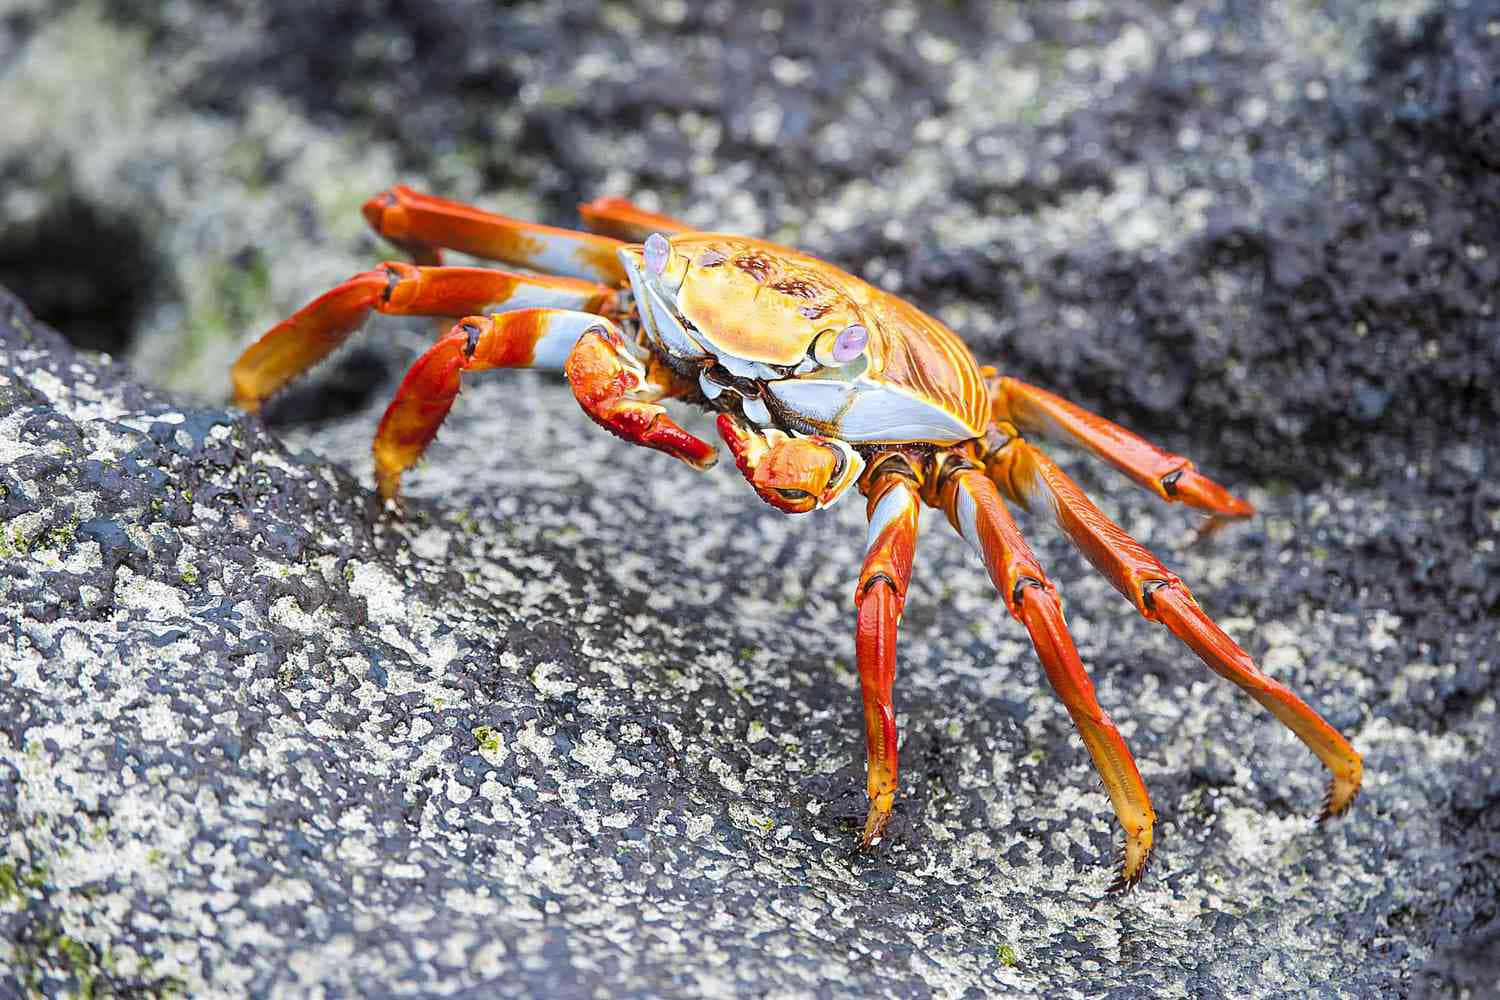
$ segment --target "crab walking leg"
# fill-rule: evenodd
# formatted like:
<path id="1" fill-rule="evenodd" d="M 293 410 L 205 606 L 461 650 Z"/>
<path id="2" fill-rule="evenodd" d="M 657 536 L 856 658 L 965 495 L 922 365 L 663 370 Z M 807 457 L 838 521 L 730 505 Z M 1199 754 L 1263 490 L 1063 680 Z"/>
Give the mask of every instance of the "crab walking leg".
<path id="1" fill-rule="evenodd" d="M 392 260 L 345 281 L 267 331 L 241 355 L 230 372 L 237 406 L 252 411 L 288 382 L 326 357 L 367 321 L 371 313 L 449 317 L 455 320 L 470 314 L 539 307 L 611 313 L 616 295 L 606 285 L 569 278 L 511 273 L 485 268 L 453 267 L 420 267 Z"/>
<path id="2" fill-rule="evenodd" d="M 920 510 L 919 494 L 910 478 L 904 474 L 888 473 L 876 476 L 867 489 L 869 522 L 865 557 L 855 593 L 856 616 L 856 649 L 867 737 L 867 788 L 870 805 L 860 846 L 868 847 L 883 833 L 889 821 L 898 785 L 898 737 L 892 695 L 896 666 L 897 627 L 903 610 L 913 560 Z"/>
<path id="3" fill-rule="evenodd" d="M 1003 377 L 990 381 L 995 420 L 1012 422 L 1023 431 L 1058 438 L 1082 446 L 1167 502 L 1181 502 L 1221 519 L 1249 517 L 1255 508 L 1210 479 L 1196 472 L 1190 459 L 1160 449 L 1131 432 L 1052 393 L 1010 377 Z"/>
<path id="4" fill-rule="evenodd" d="M 691 231 L 693 227 L 672 218 L 640 209 L 627 199 L 620 197 L 603 197 L 578 205 L 578 211 L 589 231 L 635 243 L 642 243 L 651 233 L 658 232 L 668 235 Z"/>
<path id="5" fill-rule="evenodd" d="M 826 508 L 842 497 L 858 480 L 865 467 L 863 460 L 847 442 L 820 436 L 791 436 L 777 429 L 758 430 L 734 414 L 721 411 L 716 425 L 721 438 L 729 448 L 740 471 L 764 501 L 779 510 L 793 514 Z"/>
<path id="6" fill-rule="evenodd" d="M 616 254 L 624 242 L 604 236 L 516 220 L 458 202 L 451 201 L 397 186 L 368 200 L 362 210 L 372 228 L 425 263 L 437 263 L 442 248 L 527 268 L 614 285 L 624 282 L 625 274 Z"/>
<path id="7" fill-rule="evenodd" d="M 1163 624 L 1213 670 L 1242 688 L 1292 731 L 1318 756 L 1333 776 L 1321 818 L 1343 813 L 1356 798 L 1362 779 L 1362 759 L 1345 738 L 1293 692 L 1258 669 L 1252 658 L 1200 608 L 1180 579 L 1094 505 L 1079 487 L 1042 452 L 1017 437 L 991 458 L 987 469 L 1026 508 L 1049 507 L 1063 531 L 1106 578 L 1149 620 Z"/>
<path id="8" fill-rule="evenodd" d="M 414 464 L 436 434 L 458 394 L 462 372 L 489 369 L 531 367 L 556 370 L 562 368 L 566 358 L 585 331 L 606 321 L 591 313 L 535 308 L 492 315 L 466 317 L 436 342 L 411 366 L 382 418 L 373 443 L 378 489 L 384 499 L 395 497 L 404 471 Z"/>
<path id="9" fill-rule="evenodd" d="M 1012 615 L 1025 626 L 1052 687 L 1066 708 L 1094 762 L 1125 834 L 1121 871 L 1110 890 L 1121 891 L 1134 886 L 1143 876 L 1153 849 L 1154 810 L 1133 758 L 1119 731 L 1100 704 L 1065 624 L 1057 593 L 1024 540 L 992 482 L 976 469 L 966 468 L 954 473 L 942 489 L 940 504 L 956 530 L 980 554 L 992 580 Z"/>

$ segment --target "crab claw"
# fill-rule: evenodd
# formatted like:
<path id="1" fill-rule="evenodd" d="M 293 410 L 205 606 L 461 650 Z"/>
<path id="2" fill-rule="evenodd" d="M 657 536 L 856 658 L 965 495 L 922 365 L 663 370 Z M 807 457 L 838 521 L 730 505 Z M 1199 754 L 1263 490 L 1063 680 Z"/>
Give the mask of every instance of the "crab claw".
<path id="1" fill-rule="evenodd" d="M 738 467 L 760 496 L 770 505 L 786 513 L 804 513 L 827 507 L 838 500 L 858 479 L 864 467 L 863 459 L 845 442 L 818 436 L 792 437 L 778 430 L 756 431 L 729 413 L 721 413 L 716 423 L 721 437 L 734 455 Z"/>

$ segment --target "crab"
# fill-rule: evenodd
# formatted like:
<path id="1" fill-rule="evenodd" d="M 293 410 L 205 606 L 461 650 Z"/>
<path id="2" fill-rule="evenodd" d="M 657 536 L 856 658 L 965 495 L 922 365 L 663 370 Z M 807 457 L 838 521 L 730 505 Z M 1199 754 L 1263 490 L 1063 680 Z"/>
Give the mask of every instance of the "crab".
<path id="1" fill-rule="evenodd" d="M 1135 886 L 1147 868 L 1154 844 L 1155 813 L 1131 752 L 1099 700 L 1066 626 L 1057 591 L 1024 539 L 1007 505 L 1046 514 L 1141 615 L 1164 626 L 1209 667 L 1246 691 L 1307 745 L 1332 774 L 1321 817 L 1343 814 L 1361 788 L 1362 759 L 1345 738 L 1292 691 L 1269 676 L 1205 613 L 1178 576 L 1104 514 L 1038 445 L 1035 438 L 1061 439 L 1116 467 L 1159 499 L 1206 512 L 1210 526 L 1250 516 L 1254 508 L 1173 454 L 1051 392 L 980 365 L 956 333 L 913 305 L 815 257 L 760 239 L 697 230 L 614 197 L 580 205 L 587 233 L 524 222 L 397 186 L 367 201 L 363 210 L 372 227 L 415 261 L 391 261 L 350 278 L 274 327 L 247 348 L 232 369 L 234 398 L 249 411 L 335 349 L 374 312 L 447 318 L 455 321 L 410 368 L 380 422 L 373 444 L 378 492 L 390 501 L 450 410 L 465 373 L 497 368 L 561 370 L 586 415 L 617 436 L 706 470 L 716 463 L 716 447 L 681 428 L 662 404 L 670 399 L 708 409 L 739 471 L 762 500 L 786 514 L 825 509 L 856 489 L 866 500 L 869 533 L 854 597 L 855 642 L 865 719 L 868 811 L 858 846 L 877 844 L 888 826 L 898 789 L 898 735 L 893 699 L 897 638 L 923 505 L 937 508 L 980 557 L 1007 611 L 1026 629 L 1050 684 L 1064 705 L 1096 766 L 1125 838 L 1114 891 Z M 445 249 L 523 269 L 443 266 Z"/>

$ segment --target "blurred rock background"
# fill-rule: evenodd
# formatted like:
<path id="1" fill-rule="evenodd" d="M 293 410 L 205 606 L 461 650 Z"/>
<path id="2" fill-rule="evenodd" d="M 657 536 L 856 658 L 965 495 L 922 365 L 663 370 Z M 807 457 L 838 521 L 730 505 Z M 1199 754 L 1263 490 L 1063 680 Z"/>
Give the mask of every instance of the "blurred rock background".
<path id="1" fill-rule="evenodd" d="M 81 349 L 122 358 L 130 374 L 69 355 L 12 311 L 7 352 L 10 550 L 4 578 L 17 647 L 0 685 L 0 800 L 9 825 L 0 911 L 27 984 L 79 982 L 279 991 L 377 981 L 407 988 L 671 992 L 1170 993 L 1474 991 L 1494 984 L 1500 833 L 1495 694 L 1500 611 L 1500 322 L 1500 12 L 1491 0 L 1155 3 L 321 3 L 0 1 L 0 282 Z M 1082 652 L 1138 754 L 1164 823 L 1158 875 L 1124 904 L 1101 898 L 1115 834 L 1076 741 L 973 563 L 931 518 L 903 634 L 904 833 L 876 860 L 846 858 L 862 795 L 847 602 L 861 535 L 857 503 L 810 520 L 777 518 L 726 472 L 702 479 L 594 433 L 559 385 L 522 373 L 477 381 L 410 487 L 413 516 L 392 524 L 368 503 L 368 434 L 399 376 L 431 331 L 384 320 L 255 422 L 221 414 L 227 365 L 246 341 L 320 291 L 392 252 L 367 233 L 357 205 L 394 181 L 564 226 L 576 201 L 615 192 L 701 225 L 793 242 L 914 299 L 958 328 L 980 356 L 1184 452 L 1263 511 L 1208 549 L 1183 549 L 1192 525 L 1084 463 L 1072 466 L 1131 530 L 1158 548 L 1269 669 L 1304 693 L 1366 751 L 1370 792 L 1345 824 L 1311 827 L 1317 765 L 1268 719 L 1140 621 L 1040 524 L 1030 534 L 1063 590 Z M 313 789 L 297 793 L 318 849 L 282 842 L 273 801 L 234 837 L 205 821 L 149 874 L 101 880 L 75 866 L 97 818 L 79 818 L 80 788 L 111 786 L 120 769 L 87 751 L 118 727 L 72 683 L 98 668 L 125 679 L 158 671 L 167 723 L 115 736 L 124 757 L 167 753 L 185 817 L 206 786 L 274 787 L 287 766 L 263 731 L 299 719 L 310 761 L 353 753 L 324 732 L 331 691 L 360 704 L 336 729 L 388 712 L 405 720 L 378 780 L 461 791 L 529 780 L 548 790 L 529 809 L 389 805 L 403 819 L 354 860 Z M 181 593 L 180 604 L 88 597 L 75 580 L 98 570 L 56 526 L 103 521 L 132 537 L 135 574 Z M 619 752 L 645 763 L 644 784 L 577 772 L 575 748 L 620 739 L 620 717 L 687 734 Z M 37 465 L 56 423 L 154 473 L 127 489 L 95 469 Z M 153 507 L 150 493 L 192 480 L 227 505 L 248 561 L 213 557 L 219 533 L 189 497 L 184 514 Z M 514 774 L 473 750 L 481 727 L 507 747 L 541 732 L 561 753 Z M 100 840 L 126 858 L 160 850 L 161 820 L 106 824 Z M 327 920 L 255 895 L 330 864 L 317 895 Z M 427 625 L 387 621 L 413 648 L 372 637 L 370 601 L 431 609 Z M 349 871 L 403 863 L 422 853 L 411 892 L 372 890 Z M 419 704 L 390 705 L 389 676 L 410 669 L 448 687 Z M 229 732 L 254 761 L 244 767 L 172 755 Z M 231 436 L 221 467 L 204 470 L 206 438 L 166 430 L 172 412 Z M 472 685 L 422 657 L 438 636 L 475 672 Z M 228 895 L 173 923 L 181 891 L 203 883 Z M 174 629 L 219 636 L 188 653 L 146 641 Z M 98 421 L 135 423 L 157 451 L 134 453 Z M 234 626 L 204 615 L 204 594 L 240 599 Z M 541 560 L 555 585 L 539 597 L 532 574 L 485 571 Z M 354 607 L 314 626 L 282 610 L 279 579 L 303 614 Z M 626 804 L 626 836 L 583 818 Z M 52 475 L 67 512 L 24 487 Z M 556 847 L 574 876 L 540 872 Z M 696 698 L 714 723 L 676 720 Z M 502 920 L 458 890 L 510 906 Z M 505 866 L 474 845 L 504 842 Z M 330 508 L 337 538 L 312 530 Z"/>

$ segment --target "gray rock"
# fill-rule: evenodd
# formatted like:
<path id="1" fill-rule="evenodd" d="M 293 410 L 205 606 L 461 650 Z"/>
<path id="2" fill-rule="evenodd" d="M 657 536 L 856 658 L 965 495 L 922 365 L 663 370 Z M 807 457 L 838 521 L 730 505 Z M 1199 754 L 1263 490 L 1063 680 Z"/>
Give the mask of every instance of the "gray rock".
<path id="1" fill-rule="evenodd" d="M 1222 3 L 1191 8 L 818 4 L 815 12 L 724 4 L 429 4 L 199 6 L 17 2 L 0 13 L 0 72 L 10 145 L 0 148 L 0 275 L 71 336 L 116 350 L 129 366 L 73 350 L 8 296 L 0 300 L 0 972 L 0 993 L 372 994 L 631 995 L 1389 995 L 1491 990 L 1500 877 L 1500 625 L 1497 461 L 1500 102 L 1482 70 L 1500 59 L 1487 5 Z M 990 359 L 1189 453 L 1262 511 L 1206 548 L 1186 548 L 1191 523 L 1084 462 L 1069 465 L 1131 532 L 1157 549 L 1266 668 L 1305 695 L 1366 754 L 1367 790 L 1346 821 L 1315 825 L 1321 769 L 1275 722 L 1128 608 L 1042 525 L 1024 527 L 1061 588 L 1082 655 L 1139 760 L 1162 821 L 1155 872 L 1129 897 L 1106 896 L 1118 836 L 1091 767 L 1024 641 L 941 518 L 929 517 L 904 625 L 898 696 L 905 786 L 890 840 L 874 857 L 849 855 L 865 805 L 849 599 L 863 532 L 857 503 L 806 519 L 775 516 L 727 470 L 704 477 L 597 432 L 558 383 L 522 372 L 474 380 L 395 515 L 369 493 L 368 439 L 395 379 L 428 332 L 385 322 L 261 421 L 221 409 L 223 370 L 245 337 L 381 254 L 354 208 L 395 179 L 562 224 L 577 197 L 624 190 L 699 224 L 768 234 L 837 260 L 937 310 Z"/>

